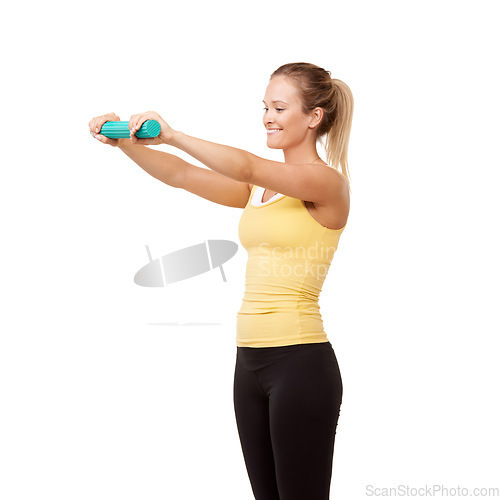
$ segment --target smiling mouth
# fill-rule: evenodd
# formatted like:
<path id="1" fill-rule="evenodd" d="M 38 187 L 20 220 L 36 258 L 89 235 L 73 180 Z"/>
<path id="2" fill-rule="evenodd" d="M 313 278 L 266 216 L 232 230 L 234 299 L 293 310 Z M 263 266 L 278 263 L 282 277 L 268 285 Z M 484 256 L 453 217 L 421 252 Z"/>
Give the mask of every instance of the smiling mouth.
<path id="1" fill-rule="evenodd" d="M 277 133 L 283 130 L 281 129 L 268 129 L 267 132 L 268 135 L 272 135 Z"/>

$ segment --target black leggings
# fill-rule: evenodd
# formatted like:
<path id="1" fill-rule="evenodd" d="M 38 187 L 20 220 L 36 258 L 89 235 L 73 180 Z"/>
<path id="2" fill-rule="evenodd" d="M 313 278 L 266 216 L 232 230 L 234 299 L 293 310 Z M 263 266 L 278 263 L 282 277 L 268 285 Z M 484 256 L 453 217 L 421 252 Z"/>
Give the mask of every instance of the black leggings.
<path id="1" fill-rule="evenodd" d="M 278 347 L 237 347 L 237 352 L 233 390 L 236 421 L 246 467 L 255 499 L 260 500 L 328 500 L 332 471 L 334 442 L 342 398 L 342 379 L 333 347 L 329 342 L 301 344 Z"/>

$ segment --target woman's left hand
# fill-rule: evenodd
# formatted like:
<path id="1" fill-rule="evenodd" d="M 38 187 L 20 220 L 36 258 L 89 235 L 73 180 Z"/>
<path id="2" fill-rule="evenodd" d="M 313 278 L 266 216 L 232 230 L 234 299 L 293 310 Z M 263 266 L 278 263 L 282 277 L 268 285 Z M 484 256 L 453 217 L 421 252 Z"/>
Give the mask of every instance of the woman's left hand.
<path id="1" fill-rule="evenodd" d="M 162 118 L 159 114 L 153 111 L 150 111 L 132 115 L 129 120 L 130 138 L 132 143 L 142 145 L 158 145 L 163 143 L 168 144 L 173 137 L 174 131 Z M 134 135 L 140 128 L 145 121 L 150 119 L 156 120 L 160 124 L 161 128 L 160 134 L 156 137 L 152 138 L 138 138 Z"/>

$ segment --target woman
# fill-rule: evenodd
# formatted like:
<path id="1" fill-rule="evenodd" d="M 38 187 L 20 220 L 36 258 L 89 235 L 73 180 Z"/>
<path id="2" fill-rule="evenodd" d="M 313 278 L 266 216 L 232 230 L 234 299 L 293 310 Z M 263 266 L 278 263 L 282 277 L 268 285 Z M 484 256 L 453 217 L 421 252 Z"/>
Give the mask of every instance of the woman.
<path id="1" fill-rule="evenodd" d="M 239 237 L 248 254 L 245 291 L 242 305 L 237 315 L 236 360 L 234 379 L 234 409 L 244 459 L 254 495 L 257 500 L 325 500 L 329 498 L 335 436 L 342 398 L 342 381 L 334 350 L 324 331 L 318 301 L 323 283 L 347 220 L 350 206 L 347 156 L 353 109 L 352 93 L 344 82 L 332 78 L 329 71 L 309 63 L 290 63 L 280 67 L 272 74 L 265 93 L 263 123 L 267 131 L 267 146 L 284 151 L 284 163 L 263 159 L 243 150 L 194 138 L 173 129 L 153 111 L 132 115 L 129 124 L 131 139 L 109 139 L 98 134 L 103 123 L 120 118 L 112 113 L 94 118 L 88 123 L 95 138 L 106 144 L 116 146 L 152 176 L 172 186 L 182 188 L 211 201 L 227 206 L 244 208 L 239 227 Z M 160 143 L 175 146 L 208 166 L 211 170 L 197 167 L 173 155 L 146 148 Z M 134 135 L 146 119 L 156 119 L 162 126 L 158 138 L 139 139 Z M 327 164 L 317 154 L 317 142 L 325 138 Z"/>

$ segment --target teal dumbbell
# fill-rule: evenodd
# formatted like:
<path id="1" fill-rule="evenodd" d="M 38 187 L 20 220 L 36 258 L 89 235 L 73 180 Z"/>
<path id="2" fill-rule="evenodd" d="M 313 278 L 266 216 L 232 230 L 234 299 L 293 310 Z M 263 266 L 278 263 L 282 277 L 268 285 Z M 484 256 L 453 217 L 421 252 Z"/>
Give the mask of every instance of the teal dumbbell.
<path id="1" fill-rule="evenodd" d="M 112 139 L 125 138 L 130 138 L 129 121 L 108 121 L 103 124 L 99 133 L 99 134 Z M 135 134 L 136 138 L 153 138 L 158 136 L 161 131 L 161 127 L 158 121 L 150 119 L 144 122 Z"/>

